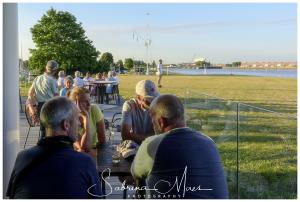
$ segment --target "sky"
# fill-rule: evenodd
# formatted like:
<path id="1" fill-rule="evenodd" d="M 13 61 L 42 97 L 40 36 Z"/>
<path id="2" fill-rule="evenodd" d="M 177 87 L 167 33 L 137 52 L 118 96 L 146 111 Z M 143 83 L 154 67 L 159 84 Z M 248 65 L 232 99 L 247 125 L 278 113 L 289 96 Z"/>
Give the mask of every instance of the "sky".
<path id="1" fill-rule="evenodd" d="M 60 11 L 67 11 L 76 17 L 78 23 L 81 22 L 88 38 L 93 41 L 93 44 L 100 53 L 109 52 L 113 54 L 115 60 L 130 58 L 152 62 L 161 58 L 165 64 L 191 62 L 196 58 L 205 58 L 212 63 L 230 63 L 236 61 L 248 62 L 265 61 L 286 61 L 293 62 L 297 61 L 297 3 L 292 3 L 122 3 L 18 3 L 19 29 L 19 55 L 28 60 L 29 54 L 28 48 L 35 48 L 30 30 L 51 7 Z M 148 39 L 152 41 L 147 51 L 145 43 Z"/>

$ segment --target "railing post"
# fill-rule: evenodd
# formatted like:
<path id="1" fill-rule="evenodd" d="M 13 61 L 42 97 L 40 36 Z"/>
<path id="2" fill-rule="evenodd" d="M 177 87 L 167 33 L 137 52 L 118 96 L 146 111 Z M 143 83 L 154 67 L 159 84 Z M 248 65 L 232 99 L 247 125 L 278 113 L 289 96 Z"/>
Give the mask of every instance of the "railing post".
<path id="1" fill-rule="evenodd" d="M 237 131 L 236 132 L 237 136 L 236 145 L 237 143 L 236 147 L 237 151 L 236 149 L 236 167 L 237 165 L 236 170 L 237 168 L 236 172 L 236 176 L 237 182 L 236 184 L 237 188 L 236 186 L 237 192 L 237 199 L 239 199 L 239 103 L 237 103 L 236 115 L 236 119 L 237 127 L 236 126 Z"/>

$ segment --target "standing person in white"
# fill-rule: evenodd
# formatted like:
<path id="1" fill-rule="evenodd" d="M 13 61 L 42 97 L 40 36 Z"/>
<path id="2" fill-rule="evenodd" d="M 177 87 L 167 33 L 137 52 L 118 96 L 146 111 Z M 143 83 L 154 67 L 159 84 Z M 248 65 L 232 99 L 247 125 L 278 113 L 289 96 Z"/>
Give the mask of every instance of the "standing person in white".
<path id="1" fill-rule="evenodd" d="M 161 82 L 162 77 L 163 73 L 163 69 L 162 58 L 161 60 L 160 58 L 159 63 L 157 66 L 157 70 L 156 75 L 158 76 L 157 85 L 160 89 L 162 87 Z"/>

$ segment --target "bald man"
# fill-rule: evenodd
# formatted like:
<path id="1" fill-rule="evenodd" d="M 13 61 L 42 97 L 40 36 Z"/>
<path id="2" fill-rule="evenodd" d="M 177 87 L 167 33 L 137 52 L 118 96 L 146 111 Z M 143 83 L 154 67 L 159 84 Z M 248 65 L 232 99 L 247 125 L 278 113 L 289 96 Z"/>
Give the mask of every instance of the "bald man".
<path id="1" fill-rule="evenodd" d="M 220 157 L 214 142 L 208 137 L 187 127 L 184 116 L 184 107 L 180 100 L 175 95 L 162 95 L 153 100 L 150 106 L 150 114 L 155 132 L 157 135 L 146 138 L 139 148 L 131 168 L 132 175 L 137 179 L 146 179 L 148 187 L 151 191 L 151 198 L 174 198 L 178 199 L 182 198 L 195 199 L 223 199 L 228 198 L 228 190 Z"/>

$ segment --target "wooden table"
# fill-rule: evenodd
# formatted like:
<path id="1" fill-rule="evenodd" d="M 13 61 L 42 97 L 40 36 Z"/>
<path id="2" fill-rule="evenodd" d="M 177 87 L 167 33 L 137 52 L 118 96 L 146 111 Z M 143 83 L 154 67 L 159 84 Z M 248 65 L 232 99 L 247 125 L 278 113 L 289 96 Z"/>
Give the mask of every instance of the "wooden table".
<path id="1" fill-rule="evenodd" d="M 96 92 L 97 98 L 96 102 L 99 103 L 103 104 L 104 102 L 104 97 L 107 83 L 108 84 L 115 84 L 118 82 L 114 81 L 94 81 L 90 82 L 90 83 L 96 86 Z"/>
<path id="2" fill-rule="evenodd" d="M 98 144 L 96 150 L 97 150 L 96 159 L 97 170 L 99 175 L 102 186 L 102 190 L 105 195 L 105 187 L 106 183 L 104 179 L 107 177 L 112 176 L 131 176 L 131 174 L 130 170 L 133 159 L 132 158 L 127 160 L 122 157 L 121 158 L 120 162 L 117 164 L 113 164 L 112 161 L 112 155 L 114 151 L 111 147 L 111 143 L 107 143 L 103 144 Z M 126 193 L 127 195 L 126 188 L 123 193 L 123 198 L 126 198 Z"/>
<path id="3" fill-rule="evenodd" d="M 106 110 L 112 109 L 120 106 L 116 105 L 104 104 L 97 104 L 97 105 L 102 111 L 102 112 Z"/>
<path id="4" fill-rule="evenodd" d="M 105 187 L 106 183 L 104 179 L 107 177 L 112 176 L 131 176 L 131 170 L 130 172 L 132 161 L 133 163 L 133 158 L 125 159 L 122 156 L 118 164 L 113 164 L 112 161 L 112 155 L 114 151 L 112 148 L 110 143 L 107 142 L 103 144 L 97 144 L 96 151 L 96 161 L 97 169 L 100 179 L 102 187 L 102 191 L 105 196 Z M 142 187 L 146 185 L 145 180 L 144 180 L 139 179 L 135 181 L 136 185 L 137 186 Z M 136 194 L 140 195 L 141 197 L 139 198 L 143 199 L 146 193 L 145 191 L 138 190 Z M 123 198 L 126 199 L 127 194 L 127 190 L 126 188 L 123 192 Z M 113 143 L 119 143 L 121 142 L 117 140 Z"/>

